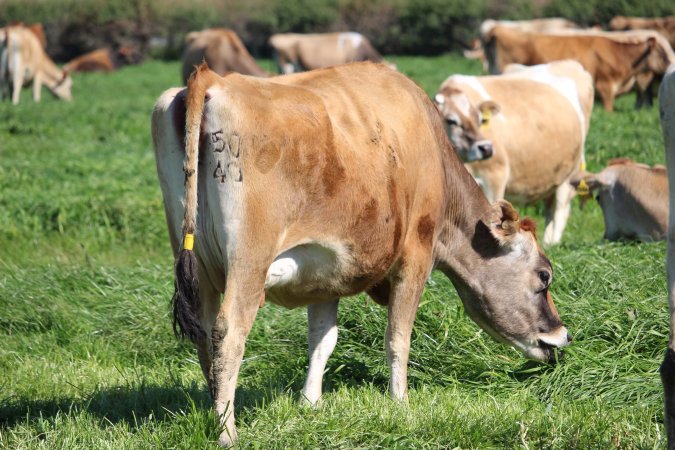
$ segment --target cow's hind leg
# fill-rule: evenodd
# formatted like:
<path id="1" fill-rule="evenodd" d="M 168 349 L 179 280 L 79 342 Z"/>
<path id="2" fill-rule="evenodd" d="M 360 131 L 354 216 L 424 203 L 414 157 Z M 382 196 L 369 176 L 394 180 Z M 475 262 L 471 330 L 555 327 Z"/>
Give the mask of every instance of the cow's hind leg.
<path id="1" fill-rule="evenodd" d="M 306 381 L 302 391 L 304 400 L 311 405 L 315 405 L 319 400 L 322 394 L 322 387 L 323 373 L 325 369 L 327 361 L 336 346 L 338 333 L 337 322 L 338 299 L 331 301 L 308 306 L 308 332 L 309 364 Z"/>
<path id="2" fill-rule="evenodd" d="M 571 201 L 575 192 L 573 187 L 567 180 L 557 187 L 553 201 L 545 202 L 545 214 L 546 222 L 543 243 L 547 245 L 559 243 L 568 220 L 571 206 Z"/>
<path id="3" fill-rule="evenodd" d="M 391 291 L 388 306 L 388 322 L 385 339 L 385 343 L 390 371 L 390 396 L 396 400 L 403 400 L 407 398 L 407 369 L 410 347 L 410 341 L 413 324 L 425 282 L 431 270 L 431 257 L 430 252 L 424 251 L 412 256 L 405 257 L 398 272 L 391 278 Z"/>
<path id="4" fill-rule="evenodd" d="M 219 309 L 211 334 L 213 349 L 213 358 L 211 374 L 216 413 L 220 416 L 224 429 L 220 435 L 219 444 L 230 447 L 236 440 L 236 434 L 234 412 L 234 403 L 235 391 L 238 375 L 244 352 L 246 339 L 249 333 L 256 315 L 264 289 L 266 266 L 253 266 L 240 260 L 237 267 L 232 268 L 227 276 L 224 297 Z"/>
<path id="5" fill-rule="evenodd" d="M 211 336 L 214 322 L 217 316 L 219 308 L 220 292 L 206 279 L 200 276 L 199 286 L 200 306 L 199 317 L 202 327 L 205 332 L 203 337 L 195 339 L 194 343 L 197 350 L 199 360 L 202 371 L 207 382 L 212 399 L 215 401 L 215 395 L 211 372 L 212 365 Z M 207 272 L 200 264 L 200 275 Z"/>

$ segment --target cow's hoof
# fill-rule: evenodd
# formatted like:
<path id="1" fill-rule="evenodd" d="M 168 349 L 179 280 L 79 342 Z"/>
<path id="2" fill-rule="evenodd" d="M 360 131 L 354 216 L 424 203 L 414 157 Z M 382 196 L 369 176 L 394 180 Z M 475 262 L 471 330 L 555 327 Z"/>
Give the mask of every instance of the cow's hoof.
<path id="1" fill-rule="evenodd" d="M 230 431 L 226 430 L 221 433 L 219 438 L 218 443 L 221 447 L 226 448 L 233 448 L 235 443 L 237 440 L 237 434 L 235 430 Z"/>

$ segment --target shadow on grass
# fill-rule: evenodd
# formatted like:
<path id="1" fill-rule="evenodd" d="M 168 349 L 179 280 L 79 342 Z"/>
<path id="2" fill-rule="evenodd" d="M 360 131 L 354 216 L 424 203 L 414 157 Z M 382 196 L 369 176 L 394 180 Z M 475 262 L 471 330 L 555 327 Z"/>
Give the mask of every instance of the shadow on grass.
<path id="1" fill-rule="evenodd" d="M 142 384 L 131 387 L 121 386 L 96 390 L 90 394 L 85 394 L 81 397 L 63 397 L 37 400 L 19 397 L 11 397 L 0 400 L 0 428 L 9 428 L 19 424 L 28 424 L 36 420 L 48 420 L 60 415 L 70 415 L 82 412 L 88 413 L 114 425 L 120 422 L 126 422 L 133 430 L 150 420 L 159 421 L 195 411 L 211 412 L 212 402 L 206 386 L 193 383 L 188 386 L 177 385 L 167 386 Z M 283 385 L 275 385 L 260 389 L 238 388 L 235 409 L 235 414 L 239 414 L 244 410 L 271 403 L 278 393 L 283 391 Z"/>

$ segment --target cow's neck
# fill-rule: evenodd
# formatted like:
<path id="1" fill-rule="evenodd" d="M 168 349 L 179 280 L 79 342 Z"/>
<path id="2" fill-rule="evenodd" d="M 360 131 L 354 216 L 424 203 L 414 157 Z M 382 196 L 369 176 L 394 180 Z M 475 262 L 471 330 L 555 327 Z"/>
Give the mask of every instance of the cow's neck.
<path id="1" fill-rule="evenodd" d="M 63 80 L 65 73 L 59 68 L 48 58 L 44 58 L 40 68 L 42 75 L 44 84 L 51 90 L 55 89 Z"/>
<path id="2" fill-rule="evenodd" d="M 436 267 L 448 276 L 457 289 L 468 288 L 473 290 L 472 283 L 480 269 L 484 255 L 480 253 L 485 251 L 479 244 L 485 240 L 487 229 L 481 221 L 488 213 L 490 205 L 484 194 L 474 179 L 461 165 L 457 158 L 450 158 L 446 175 L 447 201 L 444 224 L 435 248 L 435 257 Z"/>

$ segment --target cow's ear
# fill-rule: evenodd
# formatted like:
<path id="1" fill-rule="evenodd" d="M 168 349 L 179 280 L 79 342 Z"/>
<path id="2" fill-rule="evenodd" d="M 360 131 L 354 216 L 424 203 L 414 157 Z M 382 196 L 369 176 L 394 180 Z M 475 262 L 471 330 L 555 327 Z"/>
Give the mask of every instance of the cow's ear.
<path id="1" fill-rule="evenodd" d="M 489 228 L 490 232 L 501 247 L 511 246 L 520 229 L 520 223 L 519 214 L 507 200 L 499 200 L 492 204 L 486 215 L 483 219 L 483 223 Z"/>
<path id="2" fill-rule="evenodd" d="M 501 108 L 499 104 L 491 100 L 487 100 L 479 104 L 478 107 L 479 110 L 482 115 L 494 115 L 499 113 Z"/>
<path id="3" fill-rule="evenodd" d="M 656 46 L 657 45 L 656 38 L 652 36 L 648 38 L 647 43 L 648 48 L 653 50 Z"/>

